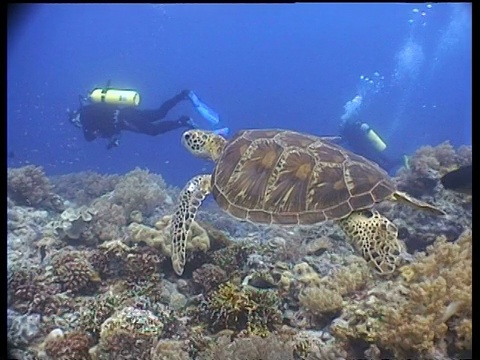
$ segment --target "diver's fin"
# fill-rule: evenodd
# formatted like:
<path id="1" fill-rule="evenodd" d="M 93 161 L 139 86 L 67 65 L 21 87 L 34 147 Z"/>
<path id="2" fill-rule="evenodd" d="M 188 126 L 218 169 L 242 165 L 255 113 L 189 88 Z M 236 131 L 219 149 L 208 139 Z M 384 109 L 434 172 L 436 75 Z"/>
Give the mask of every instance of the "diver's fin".
<path id="1" fill-rule="evenodd" d="M 227 136 L 229 133 L 229 129 L 228 127 L 224 127 L 222 128 L 213 130 L 214 133 L 218 135 L 220 135 Z"/>
<path id="2" fill-rule="evenodd" d="M 208 121 L 213 125 L 215 125 L 219 123 L 219 116 L 216 112 L 203 102 L 202 102 L 196 94 L 192 91 L 190 91 L 188 95 L 189 98 L 192 102 L 194 106 L 201 116 Z"/>

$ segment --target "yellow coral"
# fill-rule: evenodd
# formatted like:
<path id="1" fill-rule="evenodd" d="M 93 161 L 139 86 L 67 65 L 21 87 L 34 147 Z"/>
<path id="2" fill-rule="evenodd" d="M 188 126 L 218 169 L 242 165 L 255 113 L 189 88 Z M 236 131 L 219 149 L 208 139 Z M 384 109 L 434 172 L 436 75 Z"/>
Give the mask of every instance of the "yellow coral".
<path id="1" fill-rule="evenodd" d="M 366 286 L 372 279 L 372 274 L 365 260 L 359 257 L 357 261 L 352 263 L 336 271 L 325 280 L 331 288 L 335 289 L 342 296 L 358 291 L 366 287 Z"/>
<path id="2" fill-rule="evenodd" d="M 293 267 L 293 273 L 298 281 L 302 284 L 306 286 L 314 285 L 315 286 L 321 286 L 321 280 L 319 275 L 306 261 L 301 263 L 297 264 Z"/>
<path id="3" fill-rule="evenodd" d="M 156 223 L 154 228 L 142 224 L 132 223 L 127 227 L 130 233 L 130 239 L 134 242 L 143 242 L 150 246 L 158 248 L 165 256 L 170 257 L 171 255 L 171 241 L 169 232 L 171 216 L 165 216 Z M 197 222 L 193 221 L 187 244 L 187 250 L 190 252 L 198 251 L 205 252 L 210 249 L 210 240 L 206 231 Z"/>
<path id="4" fill-rule="evenodd" d="M 322 315 L 327 313 L 331 313 L 340 310 L 342 307 L 342 297 L 337 291 L 329 289 L 324 286 L 320 287 L 307 287 L 301 291 L 298 297 L 301 306 L 305 308 L 314 315 Z"/>
<path id="5" fill-rule="evenodd" d="M 400 272 L 401 276 L 405 279 L 406 282 L 411 282 L 415 276 L 415 272 L 411 266 L 407 265 L 400 267 Z"/>

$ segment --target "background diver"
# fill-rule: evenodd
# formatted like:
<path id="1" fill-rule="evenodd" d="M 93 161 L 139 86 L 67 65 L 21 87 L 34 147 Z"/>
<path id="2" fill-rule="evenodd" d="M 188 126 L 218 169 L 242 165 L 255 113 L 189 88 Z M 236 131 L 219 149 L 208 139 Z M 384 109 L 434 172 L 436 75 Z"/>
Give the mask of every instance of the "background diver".
<path id="1" fill-rule="evenodd" d="M 187 116 L 182 116 L 175 121 L 167 121 L 163 120 L 171 109 L 181 101 L 188 99 L 189 90 L 184 90 L 170 99 L 164 102 L 159 108 L 151 110 L 144 110 L 133 107 L 123 107 L 117 103 L 110 103 L 105 101 L 99 102 L 95 102 L 80 96 L 80 106 L 78 110 L 74 111 L 68 111 L 69 120 L 77 127 L 82 128 L 84 136 L 87 141 L 92 141 L 98 138 L 104 138 L 108 139 L 107 149 L 118 146 L 120 137 L 122 131 L 130 131 L 154 136 L 180 128 L 194 128 L 191 119 Z"/>
<path id="2" fill-rule="evenodd" d="M 346 144 L 352 151 L 369 159 L 377 163 L 388 172 L 391 173 L 397 168 L 405 164 L 405 156 L 395 157 L 388 153 L 387 145 L 385 143 L 381 138 L 367 123 L 358 120 L 354 121 L 343 121 L 340 126 L 339 133 L 342 142 Z"/>
<path id="3" fill-rule="evenodd" d="M 186 116 L 182 116 L 176 120 L 164 120 L 168 112 L 180 102 L 189 99 L 202 116 L 211 116 L 207 119 L 211 124 L 215 119 L 218 124 L 218 115 L 209 108 L 190 90 L 184 90 L 170 99 L 166 100 L 158 109 L 140 109 L 136 107 L 139 102 L 139 96 L 137 92 L 130 90 L 117 90 L 109 88 L 109 83 L 106 89 L 95 89 L 87 98 L 80 96 L 80 106 L 78 110 L 74 111 L 67 110 L 70 122 L 82 129 L 85 139 L 90 142 L 97 138 L 108 138 L 107 150 L 118 146 L 120 137 L 122 131 L 129 131 L 154 136 L 181 128 L 191 129 L 197 127 L 192 118 Z M 225 131 L 225 129 L 220 129 L 219 133 Z"/>

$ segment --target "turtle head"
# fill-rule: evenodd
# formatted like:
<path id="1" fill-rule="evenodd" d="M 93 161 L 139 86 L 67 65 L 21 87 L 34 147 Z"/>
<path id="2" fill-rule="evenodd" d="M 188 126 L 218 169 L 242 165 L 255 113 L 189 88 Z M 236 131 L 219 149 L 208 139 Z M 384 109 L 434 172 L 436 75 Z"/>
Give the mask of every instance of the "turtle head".
<path id="1" fill-rule="evenodd" d="M 193 130 L 189 130 L 183 133 L 182 138 L 182 144 L 194 155 L 201 158 L 208 159 L 215 161 L 219 158 L 227 141 L 225 138 L 220 135 L 218 135 L 211 131 L 208 131 L 195 129 Z"/>

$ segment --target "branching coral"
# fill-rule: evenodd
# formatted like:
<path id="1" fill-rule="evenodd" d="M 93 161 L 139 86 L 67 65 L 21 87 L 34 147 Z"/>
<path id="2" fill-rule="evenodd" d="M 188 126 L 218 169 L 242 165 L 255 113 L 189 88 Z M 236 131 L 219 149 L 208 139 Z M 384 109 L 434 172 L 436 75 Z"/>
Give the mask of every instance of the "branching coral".
<path id="1" fill-rule="evenodd" d="M 93 263 L 94 267 L 107 277 L 120 277 L 135 282 L 151 278 L 158 274 L 161 263 L 165 258 L 158 249 L 148 246 L 136 246 L 131 247 L 118 240 L 114 240 L 99 245 L 98 250 L 89 253 L 88 257 Z"/>
<path id="2" fill-rule="evenodd" d="M 10 305 L 17 310 L 22 310 L 22 303 L 28 303 L 32 301 L 36 293 L 40 292 L 43 287 L 36 271 L 32 268 L 23 268 L 11 267 L 8 272 L 7 285 L 7 292 Z"/>
<path id="3" fill-rule="evenodd" d="M 70 291 L 74 293 L 78 293 L 86 291 L 91 291 L 97 288 L 101 280 L 97 272 L 93 268 L 91 264 L 86 259 L 84 254 L 79 251 L 61 251 L 53 256 L 52 261 L 53 272 L 56 277 L 57 281 L 61 284 L 64 291 Z"/>
<path id="4" fill-rule="evenodd" d="M 321 279 L 315 271 L 305 263 L 297 265 L 296 274 L 300 273 L 298 280 L 301 281 L 301 289 L 298 296 L 300 306 L 310 314 L 319 317 L 334 314 L 343 308 L 343 296 L 356 292 L 364 288 L 371 279 L 371 273 L 365 261 L 361 260 L 354 262 L 348 266 L 338 269 L 328 276 Z"/>
<path id="5" fill-rule="evenodd" d="M 339 337 L 346 339 L 361 339 L 369 343 L 374 343 L 388 355 L 399 358 L 414 357 L 434 357 L 439 351 L 450 356 L 461 354 L 465 355 L 464 351 L 471 351 L 472 289 L 472 252 L 471 247 L 472 239 L 470 231 L 466 231 L 455 243 L 449 243 L 443 238 L 439 238 L 434 245 L 427 248 L 427 253 L 417 255 L 413 263 L 401 269 L 402 276 L 392 283 L 382 283 L 372 290 L 367 298 L 354 301 L 346 307 L 342 319 L 332 328 Z"/>
<path id="6" fill-rule="evenodd" d="M 37 206 L 49 197 L 51 193 L 51 185 L 44 172 L 42 167 L 32 165 L 28 165 L 20 168 L 9 168 L 7 176 L 7 189 L 10 197 L 20 205 Z"/>
<path id="7" fill-rule="evenodd" d="M 71 308 L 68 297 L 66 298 L 60 294 L 61 287 L 50 279 L 46 278 L 49 276 L 41 269 L 35 269 L 31 267 L 10 267 L 8 275 L 8 301 L 10 306 L 14 309 L 23 313 L 40 313 L 46 316 L 53 314 L 60 314 L 70 310 Z"/>
<path id="8" fill-rule="evenodd" d="M 281 313 L 279 309 L 281 303 L 276 290 L 260 290 L 250 287 L 240 287 L 230 282 L 228 282 L 219 286 L 218 290 L 211 293 L 202 305 L 202 310 L 201 317 L 205 317 L 213 331 L 219 331 L 225 329 L 240 331 L 244 330 L 248 333 L 264 336 L 281 323 Z"/>
<path id="9" fill-rule="evenodd" d="M 212 263 L 218 266 L 222 269 L 228 274 L 232 274 L 236 271 L 241 271 L 244 267 L 247 262 L 248 256 L 254 252 L 254 247 L 246 242 L 236 242 L 234 244 L 216 251 L 212 255 Z"/>
<path id="10" fill-rule="evenodd" d="M 197 287 L 201 289 L 203 293 L 207 293 L 216 288 L 220 284 L 227 280 L 228 277 L 226 272 L 221 268 L 219 266 L 207 263 L 203 265 L 194 271 L 192 276 L 193 280 Z"/>
<path id="11" fill-rule="evenodd" d="M 100 336 L 101 324 L 108 318 L 120 307 L 124 300 L 124 296 L 119 294 L 107 293 L 96 299 L 88 299 L 79 310 L 80 315 L 79 324 L 79 328 L 97 337 Z"/>

